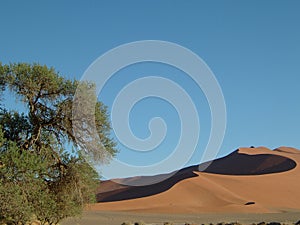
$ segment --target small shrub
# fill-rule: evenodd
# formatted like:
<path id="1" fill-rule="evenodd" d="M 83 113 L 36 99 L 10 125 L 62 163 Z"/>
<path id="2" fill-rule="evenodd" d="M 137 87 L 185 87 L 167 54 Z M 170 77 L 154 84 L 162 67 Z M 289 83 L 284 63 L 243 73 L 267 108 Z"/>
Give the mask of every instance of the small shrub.
<path id="1" fill-rule="evenodd" d="M 221 223 L 217 223 L 217 225 L 226 225 L 226 223 L 224 222 L 219 222 Z"/>
<path id="2" fill-rule="evenodd" d="M 135 222 L 134 225 L 147 225 L 143 222 Z"/>
<path id="3" fill-rule="evenodd" d="M 124 222 L 120 225 L 133 225 L 133 223 L 129 222 Z"/>
<path id="4" fill-rule="evenodd" d="M 266 225 L 266 223 L 265 222 L 261 222 L 256 225 Z"/>
<path id="5" fill-rule="evenodd" d="M 272 222 L 268 223 L 268 225 L 281 225 L 281 223 L 277 222 Z"/>
<path id="6" fill-rule="evenodd" d="M 244 204 L 247 205 L 252 205 L 256 203 L 252 201 L 251 201 Z"/>
<path id="7" fill-rule="evenodd" d="M 169 222 L 164 222 L 164 225 L 173 225 L 173 223 Z"/>
<path id="8" fill-rule="evenodd" d="M 243 225 L 237 222 L 232 222 L 228 224 L 233 225 Z"/>

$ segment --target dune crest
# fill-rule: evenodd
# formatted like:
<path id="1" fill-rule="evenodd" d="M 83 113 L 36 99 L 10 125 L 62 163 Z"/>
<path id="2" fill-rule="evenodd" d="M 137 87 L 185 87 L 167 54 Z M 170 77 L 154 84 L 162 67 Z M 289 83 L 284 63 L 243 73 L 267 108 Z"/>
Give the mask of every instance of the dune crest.
<path id="1" fill-rule="evenodd" d="M 264 147 L 260 147 L 256 148 L 240 148 L 235 151 L 227 156 L 216 160 L 199 165 L 199 170 L 203 172 L 218 174 L 231 175 L 261 175 L 265 174 L 285 172 L 294 169 L 297 165 L 295 161 L 285 156 L 274 154 L 272 150 Z"/>

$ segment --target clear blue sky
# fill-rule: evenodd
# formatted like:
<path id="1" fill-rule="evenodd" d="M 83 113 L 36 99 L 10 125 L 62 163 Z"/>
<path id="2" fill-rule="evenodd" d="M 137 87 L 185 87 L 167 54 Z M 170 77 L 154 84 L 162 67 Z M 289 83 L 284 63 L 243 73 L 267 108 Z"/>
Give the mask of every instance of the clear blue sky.
<path id="1" fill-rule="evenodd" d="M 214 73 L 222 89 L 226 103 L 227 113 L 227 130 L 218 156 L 223 156 L 241 146 L 264 146 L 275 148 L 283 145 L 300 148 L 300 28 L 300 1 L 293 0 L 239 1 L 215 1 L 211 0 L 203 1 L 139 1 L 24 1 L 2 0 L 0 4 L 1 9 L 0 20 L 1 29 L 0 38 L 0 54 L 2 63 L 17 62 L 37 62 L 51 66 L 67 77 L 80 79 L 84 72 L 93 61 L 107 51 L 122 44 L 143 40 L 162 40 L 176 43 L 193 51 L 205 61 Z M 197 150 L 188 164 L 197 163 L 208 140 L 210 128 L 210 111 L 204 95 L 184 73 L 169 66 L 152 63 L 145 63 L 127 67 L 120 71 L 112 78 L 104 89 L 100 99 L 111 108 L 115 95 L 123 86 L 140 77 L 154 75 L 166 77 L 180 84 L 192 97 L 199 113 L 201 132 Z M 122 161 L 137 165 L 148 165 L 160 161 L 171 153 L 180 134 L 180 126 L 177 113 L 171 105 L 157 98 L 150 98 L 142 101 L 131 110 L 130 123 L 136 136 L 144 139 L 150 134 L 146 126 L 152 117 L 161 116 L 167 125 L 169 132 L 160 147 L 146 154 L 130 150 L 119 143 L 120 154 L 116 157 Z"/>

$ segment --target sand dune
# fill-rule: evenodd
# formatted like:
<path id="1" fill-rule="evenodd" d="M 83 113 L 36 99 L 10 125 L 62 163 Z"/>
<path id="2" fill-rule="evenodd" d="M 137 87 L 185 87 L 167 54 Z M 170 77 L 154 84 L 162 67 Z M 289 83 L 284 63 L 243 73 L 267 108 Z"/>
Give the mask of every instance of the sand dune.
<path id="1" fill-rule="evenodd" d="M 235 151 L 229 155 L 223 158 L 218 159 L 211 162 L 205 163 L 199 166 L 199 170 L 205 172 L 218 174 L 233 175 L 258 175 L 274 173 L 284 172 L 292 169 L 296 167 L 296 162 L 289 158 L 281 155 L 275 154 L 270 154 L 270 150 L 263 148 L 242 148 Z M 200 168 L 204 168 L 203 170 Z"/>
<path id="2" fill-rule="evenodd" d="M 174 176 L 159 183 L 142 187 L 137 187 L 122 185 L 109 181 L 103 182 L 99 188 L 99 192 L 97 196 L 99 203 L 92 205 L 91 209 L 95 210 L 112 211 L 127 211 L 161 213 L 195 213 L 218 212 L 257 212 L 261 213 L 266 212 L 279 212 L 289 210 L 300 210 L 300 206 L 299 202 L 300 196 L 300 171 L 298 166 L 300 162 L 300 151 L 294 148 L 282 147 L 272 150 L 262 147 L 257 148 L 240 148 L 229 155 L 220 159 L 213 161 L 209 164 L 204 164 L 197 166 L 188 167 L 177 172 Z M 145 179 L 156 179 L 154 175 L 153 177 L 143 177 L 129 178 L 141 182 Z"/>

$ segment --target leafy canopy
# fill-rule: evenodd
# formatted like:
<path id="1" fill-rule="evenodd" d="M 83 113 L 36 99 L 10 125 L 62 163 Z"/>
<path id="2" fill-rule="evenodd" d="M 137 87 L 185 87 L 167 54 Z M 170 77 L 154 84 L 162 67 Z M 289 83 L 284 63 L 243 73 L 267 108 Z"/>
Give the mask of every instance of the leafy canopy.
<path id="1" fill-rule="evenodd" d="M 80 214 L 85 204 L 95 200 L 95 189 L 98 184 L 98 175 L 86 160 L 87 155 L 92 160 L 106 162 L 117 153 L 115 141 L 110 137 L 111 129 L 107 109 L 97 98 L 95 94 L 95 85 L 87 82 L 84 83 L 68 79 L 60 75 L 52 68 L 36 64 L 19 63 L 4 65 L 0 64 L 0 91 L 9 90 L 26 108 L 25 112 L 10 111 L 1 103 L 0 116 L 0 200 L 2 204 L 0 208 L 0 219 L 15 224 L 24 224 L 37 218 L 42 224 L 57 224 L 61 219 Z M 74 97 L 78 87 L 83 94 Z M 88 103 L 90 107 L 79 107 L 82 102 Z M 66 150 L 67 146 L 74 151 Z"/>

